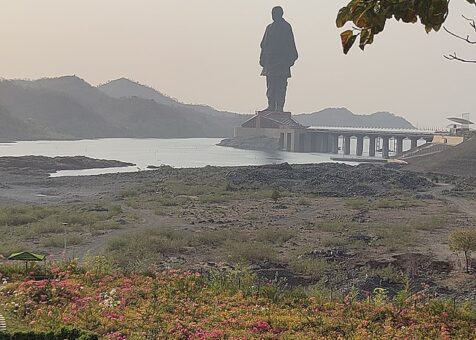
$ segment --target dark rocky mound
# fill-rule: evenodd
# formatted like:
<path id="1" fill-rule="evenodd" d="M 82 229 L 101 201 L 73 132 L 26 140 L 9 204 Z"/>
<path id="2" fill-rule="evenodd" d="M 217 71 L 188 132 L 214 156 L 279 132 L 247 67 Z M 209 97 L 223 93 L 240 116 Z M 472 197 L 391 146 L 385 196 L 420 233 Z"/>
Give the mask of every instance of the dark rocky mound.
<path id="1" fill-rule="evenodd" d="M 26 156 L 21 157 L 0 157 L 0 169 L 8 171 L 15 171 L 43 173 L 49 173 L 61 170 L 77 170 L 99 168 L 122 167 L 131 166 L 135 164 L 112 160 L 95 159 L 83 156 L 65 157 Z"/>
<path id="2" fill-rule="evenodd" d="M 266 137 L 259 137 L 252 136 L 248 137 L 237 137 L 226 139 L 224 139 L 216 145 L 221 146 L 230 147 L 242 149 L 251 150 L 276 151 L 280 149 L 279 140 L 277 139 Z"/>
<path id="3" fill-rule="evenodd" d="M 407 169 L 415 171 L 424 172 L 438 173 L 450 175 L 470 177 L 476 177 L 476 137 L 474 137 L 459 145 L 435 154 L 409 159 Z"/>
<path id="4" fill-rule="evenodd" d="M 244 187 L 258 187 L 267 186 L 289 190 L 297 189 L 321 195 L 340 197 L 384 195 L 392 190 L 401 189 L 418 191 L 433 186 L 428 180 L 414 173 L 372 164 L 364 164 L 356 166 L 334 163 L 324 163 L 313 165 L 291 165 L 285 163 L 278 165 L 270 165 L 255 167 L 238 168 L 229 172 L 227 177 L 231 184 Z"/>

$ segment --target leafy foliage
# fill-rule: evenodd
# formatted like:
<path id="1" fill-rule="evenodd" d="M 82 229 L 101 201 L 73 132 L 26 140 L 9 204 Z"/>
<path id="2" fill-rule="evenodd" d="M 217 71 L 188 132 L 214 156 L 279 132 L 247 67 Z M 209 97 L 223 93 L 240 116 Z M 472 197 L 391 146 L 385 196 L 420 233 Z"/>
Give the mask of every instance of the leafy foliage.
<path id="1" fill-rule="evenodd" d="M 406 23 L 416 23 L 419 21 L 424 26 L 427 33 L 439 30 L 447 17 L 449 9 L 449 0 L 352 0 L 344 7 L 339 10 L 336 20 L 336 24 L 338 28 L 343 27 L 346 23 L 351 22 L 354 27 L 341 33 L 341 39 L 344 53 L 347 54 L 359 36 L 359 45 L 360 49 L 364 50 L 365 46 L 373 43 L 375 35 L 379 34 L 384 30 L 387 20 L 392 19 Z M 465 0 L 470 3 L 475 5 L 475 0 Z"/>

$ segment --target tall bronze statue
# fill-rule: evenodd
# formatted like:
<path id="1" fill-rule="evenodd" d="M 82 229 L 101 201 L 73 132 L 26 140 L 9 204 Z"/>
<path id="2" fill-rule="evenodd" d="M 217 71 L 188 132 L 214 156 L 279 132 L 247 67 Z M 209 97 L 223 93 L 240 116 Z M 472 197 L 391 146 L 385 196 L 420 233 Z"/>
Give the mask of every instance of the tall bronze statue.
<path id="1" fill-rule="evenodd" d="M 284 12 L 282 7 L 273 7 L 272 13 L 273 23 L 267 26 L 261 45 L 260 65 L 263 67 L 262 76 L 266 76 L 267 84 L 267 89 L 268 107 L 261 112 L 270 111 L 282 112 L 284 108 L 288 81 L 291 76 L 291 69 L 298 57 L 293 31 L 291 26 L 283 17 Z"/>

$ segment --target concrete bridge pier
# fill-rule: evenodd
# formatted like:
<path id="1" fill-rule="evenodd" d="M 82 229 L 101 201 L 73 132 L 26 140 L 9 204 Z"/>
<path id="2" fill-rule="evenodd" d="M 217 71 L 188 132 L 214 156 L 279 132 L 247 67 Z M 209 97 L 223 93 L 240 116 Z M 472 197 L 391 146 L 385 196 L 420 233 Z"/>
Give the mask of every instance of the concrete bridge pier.
<path id="1" fill-rule="evenodd" d="M 369 155 L 370 157 L 374 157 L 376 154 L 376 137 L 374 136 L 370 136 L 369 139 Z"/>
<path id="2" fill-rule="evenodd" d="M 312 141 L 312 136 L 311 134 L 307 134 L 303 133 L 302 135 L 303 141 L 304 139 L 303 145 L 304 143 L 304 149 L 301 151 L 306 152 L 312 152 L 313 144 L 312 145 L 313 139 Z"/>
<path id="3" fill-rule="evenodd" d="M 412 138 L 411 139 L 411 149 L 413 149 L 417 147 L 418 146 L 418 142 L 419 138 L 414 137 Z"/>
<path id="4" fill-rule="evenodd" d="M 351 136 L 349 135 L 344 135 L 344 143 L 343 148 L 345 156 L 346 155 L 350 155 L 351 149 Z"/>
<path id="5" fill-rule="evenodd" d="M 321 152 L 325 153 L 329 152 L 329 139 L 330 135 L 328 134 L 323 134 L 322 137 L 322 147 Z"/>
<path id="6" fill-rule="evenodd" d="M 389 145 L 390 137 L 386 136 L 383 136 L 382 139 L 382 157 L 385 159 L 389 159 Z"/>
<path id="7" fill-rule="evenodd" d="M 316 152 L 317 150 L 317 141 L 316 134 L 310 134 L 310 152 Z"/>
<path id="8" fill-rule="evenodd" d="M 403 152 L 403 145 L 404 137 L 396 137 L 396 154 L 397 156 L 402 154 Z"/>
<path id="9" fill-rule="evenodd" d="M 316 133 L 316 151 L 319 152 L 323 152 L 324 150 L 322 149 L 323 141 L 322 143 L 323 136 L 322 138 L 322 133 L 318 133 L 317 135 Z"/>
<path id="10" fill-rule="evenodd" d="M 336 154 L 338 154 L 339 150 L 339 136 L 340 135 L 334 134 L 330 136 L 331 140 L 331 148 L 330 152 Z"/>
<path id="11" fill-rule="evenodd" d="M 358 135 L 357 138 L 356 154 L 357 156 L 361 156 L 363 155 L 364 141 L 364 136 L 362 135 Z"/>

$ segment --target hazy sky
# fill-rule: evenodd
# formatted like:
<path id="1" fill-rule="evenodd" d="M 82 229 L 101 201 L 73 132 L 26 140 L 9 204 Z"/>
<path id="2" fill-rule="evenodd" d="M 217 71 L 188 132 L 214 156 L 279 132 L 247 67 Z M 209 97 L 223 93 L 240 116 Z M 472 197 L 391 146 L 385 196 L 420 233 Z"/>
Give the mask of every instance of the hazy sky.
<path id="1" fill-rule="evenodd" d="M 95 85 L 124 76 L 149 85 L 184 102 L 208 104 L 220 109 L 247 113 L 265 107 L 265 84 L 258 65 L 259 43 L 266 26 L 270 21 L 270 9 L 276 5 L 283 5 L 286 19 L 293 25 L 300 57 L 293 70 L 293 77 L 290 81 L 287 109 L 295 113 L 312 112 L 328 107 L 346 107 L 358 114 L 378 111 L 390 111 L 403 116 L 419 126 L 445 126 L 445 117 L 470 111 L 476 120 L 476 104 L 473 86 L 476 75 L 476 65 L 446 61 L 441 55 L 458 50 L 460 56 L 476 57 L 476 47 L 472 48 L 442 32 L 427 35 L 422 26 L 391 23 L 363 53 L 356 47 L 348 56 L 342 55 L 338 30 L 334 24 L 336 13 L 345 0 L 133 0 L 0 0 L 0 78 L 35 78 L 75 74 Z M 476 15 L 476 10 L 462 0 L 453 0 L 448 26 L 464 34 L 470 32 L 460 14 Z"/>

